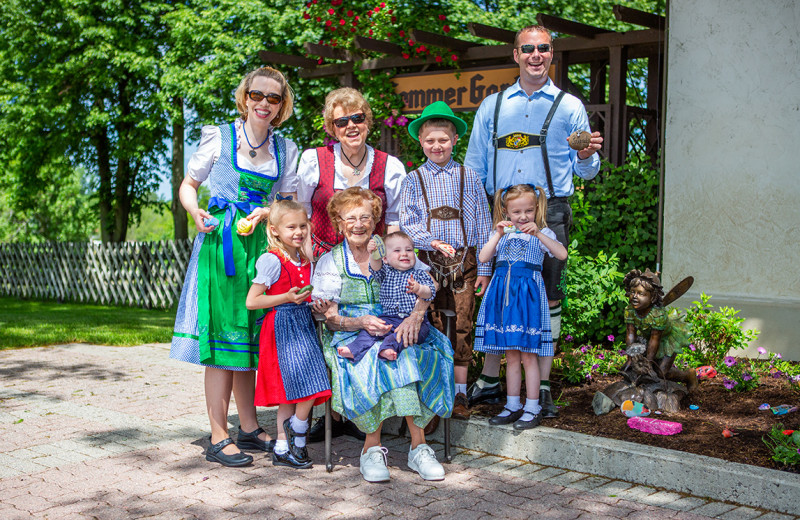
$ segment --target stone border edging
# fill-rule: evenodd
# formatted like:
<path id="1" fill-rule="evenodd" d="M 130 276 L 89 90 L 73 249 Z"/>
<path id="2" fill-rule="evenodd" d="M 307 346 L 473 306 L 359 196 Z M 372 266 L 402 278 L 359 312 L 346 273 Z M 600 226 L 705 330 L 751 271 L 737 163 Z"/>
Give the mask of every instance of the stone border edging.
<path id="1" fill-rule="evenodd" d="M 710 457 L 545 427 L 519 432 L 508 426 L 490 426 L 485 421 L 473 420 L 451 420 L 451 443 L 457 447 L 549 466 L 647 485 L 698 496 L 797 515 L 800 499 L 800 475 L 727 461 Z M 399 417 L 385 421 L 386 431 L 396 431 L 400 424 Z M 429 438 L 443 443 L 442 426 Z M 631 463 L 634 458 L 638 464 Z"/>

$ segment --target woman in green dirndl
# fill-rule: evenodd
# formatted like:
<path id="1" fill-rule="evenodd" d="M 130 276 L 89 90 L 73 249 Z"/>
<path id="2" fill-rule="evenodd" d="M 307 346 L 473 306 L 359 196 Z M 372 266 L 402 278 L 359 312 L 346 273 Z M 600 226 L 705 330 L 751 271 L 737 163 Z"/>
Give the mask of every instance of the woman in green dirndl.
<path id="1" fill-rule="evenodd" d="M 229 124 L 204 127 L 198 149 L 189 162 L 188 171 L 179 191 L 180 201 L 192 217 L 199 233 L 195 241 L 177 313 L 170 357 L 176 359 L 205 366 L 205 394 L 211 429 L 210 445 L 205 459 L 229 466 L 249 465 L 254 459 L 240 450 L 271 451 L 274 444 L 258 424 L 254 405 L 255 371 L 258 364 L 259 334 L 264 311 L 247 311 L 245 299 L 255 273 L 255 261 L 265 249 L 266 237 L 262 230 L 256 230 L 258 223 L 266 217 L 268 206 L 278 193 L 292 190 L 299 152 L 295 143 L 279 136 L 273 131 L 293 113 L 293 94 L 283 75 L 272 67 L 262 67 L 251 72 L 244 77 L 236 91 L 236 104 L 241 118 Z M 229 437 L 227 419 L 231 393 L 235 395 L 240 424 L 236 445 Z M 197 189 L 206 179 L 212 196 L 207 210 L 198 206 Z"/>

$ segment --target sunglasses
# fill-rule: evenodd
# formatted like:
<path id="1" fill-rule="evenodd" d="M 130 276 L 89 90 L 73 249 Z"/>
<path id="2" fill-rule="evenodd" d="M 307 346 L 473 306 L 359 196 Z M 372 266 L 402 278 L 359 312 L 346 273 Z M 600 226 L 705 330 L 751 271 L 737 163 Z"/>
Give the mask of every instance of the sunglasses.
<path id="1" fill-rule="evenodd" d="M 358 113 L 352 115 L 338 118 L 333 120 L 333 124 L 338 128 L 343 128 L 347 126 L 349 121 L 351 121 L 357 125 L 363 123 L 366 119 L 365 113 Z"/>
<path id="2" fill-rule="evenodd" d="M 256 102 L 259 102 L 266 98 L 268 103 L 274 105 L 278 105 L 283 101 L 283 97 L 281 95 L 273 93 L 265 94 L 263 92 L 256 90 L 251 90 L 246 93 L 250 99 Z"/>
<path id="3" fill-rule="evenodd" d="M 546 53 L 552 50 L 552 44 L 540 44 L 536 45 L 532 44 L 526 44 L 519 47 L 521 53 L 528 54 L 533 53 L 535 49 L 540 53 Z"/>

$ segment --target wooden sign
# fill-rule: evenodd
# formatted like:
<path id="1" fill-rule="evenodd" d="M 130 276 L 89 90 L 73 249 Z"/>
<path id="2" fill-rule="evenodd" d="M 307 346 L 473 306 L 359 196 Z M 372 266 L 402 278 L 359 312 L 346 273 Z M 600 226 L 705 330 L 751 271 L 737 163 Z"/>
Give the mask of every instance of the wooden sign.
<path id="1" fill-rule="evenodd" d="M 436 101 L 444 101 L 455 111 L 475 111 L 487 95 L 501 91 L 514 83 L 519 75 L 519 67 L 514 65 L 488 68 L 470 69 L 442 72 L 437 71 L 431 72 L 398 75 L 392 80 L 395 85 L 395 92 L 403 97 L 405 105 L 403 113 L 419 113 L 428 105 Z"/>

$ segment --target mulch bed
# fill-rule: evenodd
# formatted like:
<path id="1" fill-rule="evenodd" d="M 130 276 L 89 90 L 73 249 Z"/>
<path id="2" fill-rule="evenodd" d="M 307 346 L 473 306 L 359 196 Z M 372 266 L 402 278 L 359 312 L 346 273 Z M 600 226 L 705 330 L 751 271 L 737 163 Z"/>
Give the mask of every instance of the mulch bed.
<path id="1" fill-rule="evenodd" d="M 770 410 L 762 411 L 757 408 L 764 402 L 774 406 L 783 404 L 800 405 L 800 393 L 793 391 L 784 380 L 762 379 L 762 384 L 755 390 L 741 393 L 725 389 L 721 383 L 721 377 L 702 382 L 693 396 L 688 396 L 681 402 L 681 412 L 673 414 L 649 415 L 656 418 L 683 423 L 683 432 L 673 436 L 666 436 L 649 434 L 627 427 L 627 419 L 618 409 L 602 416 L 595 416 L 591 404 L 595 392 L 618 380 L 616 376 L 602 376 L 591 383 L 578 386 L 559 385 L 557 374 L 553 374 L 553 399 L 558 398 L 563 406 L 557 419 L 544 419 L 543 425 L 560 429 L 714 457 L 734 462 L 799 473 L 800 468 L 784 467 L 771 459 L 771 452 L 762 440 L 774 424 L 782 423 L 786 429 L 800 429 L 800 411 L 776 417 Z M 479 404 L 473 407 L 473 414 L 489 417 L 501 412 L 502 405 Z M 722 432 L 726 428 L 739 434 L 729 438 L 723 437 Z M 689 410 L 690 403 L 699 406 L 699 410 Z"/>

